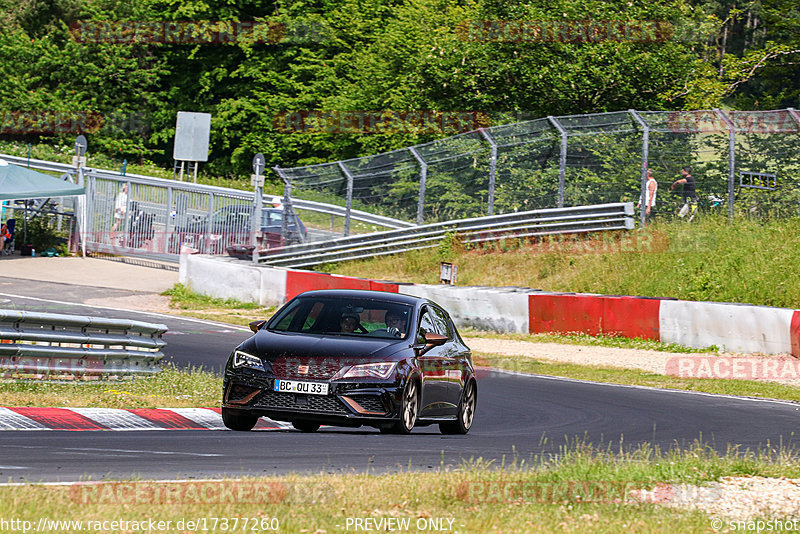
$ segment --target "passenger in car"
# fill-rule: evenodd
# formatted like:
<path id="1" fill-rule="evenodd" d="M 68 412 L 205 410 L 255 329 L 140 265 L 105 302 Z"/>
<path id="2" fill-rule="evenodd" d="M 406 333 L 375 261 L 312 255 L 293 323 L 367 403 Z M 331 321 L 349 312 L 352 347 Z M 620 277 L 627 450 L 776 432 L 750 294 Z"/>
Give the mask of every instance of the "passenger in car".
<path id="1" fill-rule="evenodd" d="M 360 322 L 360 319 L 358 315 L 353 313 L 345 313 L 341 315 L 340 324 L 340 331 L 343 333 L 354 333 Z"/>

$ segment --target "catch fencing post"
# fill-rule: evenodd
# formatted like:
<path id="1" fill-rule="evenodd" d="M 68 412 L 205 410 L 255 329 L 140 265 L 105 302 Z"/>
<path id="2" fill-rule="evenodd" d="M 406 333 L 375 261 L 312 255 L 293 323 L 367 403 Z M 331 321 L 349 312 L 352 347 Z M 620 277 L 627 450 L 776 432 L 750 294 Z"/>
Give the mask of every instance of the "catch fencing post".
<path id="1" fill-rule="evenodd" d="M 213 229 L 214 196 L 214 193 L 209 193 L 209 198 L 208 219 L 206 231 L 206 237 L 203 241 L 204 247 L 203 245 L 202 252 L 205 254 L 211 254 L 211 237 Z"/>
<path id="2" fill-rule="evenodd" d="M 346 203 L 346 210 L 344 230 L 344 235 L 345 237 L 349 236 L 350 228 L 350 215 L 352 202 L 353 184 L 353 176 L 341 160 L 338 165 L 347 178 Z"/>
<path id="3" fill-rule="evenodd" d="M 254 173 L 251 177 L 251 183 L 254 188 L 253 215 L 251 219 L 250 238 L 249 245 L 253 246 L 252 262 L 257 264 L 259 259 L 258 240 L 258 234 L 261 230 L 262 212 L 264 178 L 262 172 L 265 168 L 265 159 L 262 153 L 257 153 L 254 157 L 252 163 Z"/>
<path id="4" fill-rule="evenodd" d="M 413 155 L 420 165 L 420 172 L 419 195 L 417 211 L 417 217 L 416 219 L 417 225 L 422 225 L 423 223 L 425 193 L 426 189 L 427 172 L 428 168 L 427 164 L 418 152 L 415 147 L 409 147 L 409 151 Z"/>
<path id="5" fill-rule="evenodd" d="M 173 189 L 170 185 L 167 188 L 167 205 L 166 209 L 165 232 L 162 241 L 163 253 L 169 253 L 170 247 L 172 224 Z M 175 213 L 177 218 L 177 209 Z M 178 246 L 178 254 L 180 250 Z"/>
<path id="6" fill-rule="evenodd" d="M 491 135 L 487 132 L 485 128 L 480 128 L 479 130 L 482 136 L 490 143 L 491 147 L 490 169 L 488 191 L 488 200 L 487 215 L 493 215 L 494 201 L 496 178 L 496 166 L 498 150 L 497 144 Z"/>
<path id="7" fill-rule="evenodd" d="M 729 160 L 728 164 L 729 168 L 728 185 L 728 209 L 729 221 L 734 221 L 734 198 L 735 176 L 735 128 L 734 124 L 726 114 L 719 109 L 715 108 L 714 111 L 728 127 L 729 133 Z"/>
<path id="8" fill-rule="evenodd" d="M 558 208 L 563 208 L 565 200 L 565 176 L 568 135 L 566 131 L 554 116 L 548 116 L 548 119 L 553 126 L 560 132 L 561 139 L 560 156 L 559 173 L 558 194 Z"/>
<path id="9" fill-rule="evenodd" d="M 629 108 L 629 112 L 640 126 L 643 132 L 642 151 L 641 180 L 640 207 L 640 221 L 643 228 L 646 223 L 646 209 L 647 199 L 646 195 L 647 185 L 647 169 L 649 154 L 649 138 L 650 130 L 648 125 L 644 119 L 639 115 L 637 111 Z"/>
<path id="10" fill-rule="evenodd" d="M 795 108 L 789 107 L 791 108 L 787 108 L 787 111 L 797 124 L 800 128 L 800 114 Z M 798 215 L 800 215 L 800 189 L 798 189 Z"/>

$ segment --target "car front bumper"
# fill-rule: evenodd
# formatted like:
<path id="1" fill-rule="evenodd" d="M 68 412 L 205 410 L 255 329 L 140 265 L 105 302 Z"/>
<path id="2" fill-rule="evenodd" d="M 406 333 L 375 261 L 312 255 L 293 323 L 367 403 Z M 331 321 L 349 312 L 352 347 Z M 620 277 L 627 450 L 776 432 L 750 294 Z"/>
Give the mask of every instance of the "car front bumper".
<path id="1" fill-rule="evenodd" d="M 274 391 L 275 378 L 245 371 L 226 373 L 223 385 L 223 407 L 273 419 L 279 421 L 311 421 L 349 426 L 389 424 L 398 419 L 403 385 L 401 380 L 373 381 L 333 381 L 310 379 L 306 381 L 330 384 L 328 394 L 322 395 L 282 392 Z"/>

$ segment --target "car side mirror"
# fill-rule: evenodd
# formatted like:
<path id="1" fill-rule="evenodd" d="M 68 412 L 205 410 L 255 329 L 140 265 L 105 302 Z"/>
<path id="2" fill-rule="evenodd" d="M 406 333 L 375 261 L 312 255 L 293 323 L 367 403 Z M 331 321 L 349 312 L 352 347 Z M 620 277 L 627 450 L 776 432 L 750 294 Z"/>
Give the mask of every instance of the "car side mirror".
<path id="1" fill-rule="evenodd" d="M 418 358 L 433 348 L 439 346 L 443 345 L 448 339 L 447 337 L 440 334 L 432 333 L 425 333 L 425 339 L 426 343 L 424 347 L 414 348 L 416 353 Z"/>
<path id="2" fill-rule="evenodd" d="M 249 327 L 252 332 L 256 333 L 266 324 L 266 320 L 256 320 L 258 321 L 253 321 L 249 323 Z"/>

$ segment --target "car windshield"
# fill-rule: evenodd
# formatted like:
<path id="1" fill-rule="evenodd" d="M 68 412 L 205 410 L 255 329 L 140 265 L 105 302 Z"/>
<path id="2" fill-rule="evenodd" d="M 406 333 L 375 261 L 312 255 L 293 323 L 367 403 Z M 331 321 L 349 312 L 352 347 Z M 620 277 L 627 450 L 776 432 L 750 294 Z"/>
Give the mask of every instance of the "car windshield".
<path id="1" fill-rule="evenodd" d="M 283 217 L 282 216 L 282 211 L 276 210 L 266 210 L 262 212 L 262 226 L 278 226 L 282 224 Z"/>
<path id="2" fill-rule="evenodd" d="M 309 333 L 310 334 L 339 335 L 369 338 L 404 339 L 408 334 L 412 307 L 406 304 L 370 299 L 319 297 L 302 297 L 295 300 L 285 309 L 270 321 L 267 328 L 273 331 Z"/>

